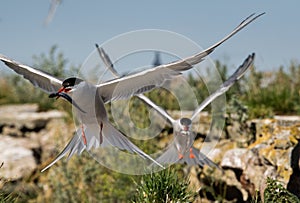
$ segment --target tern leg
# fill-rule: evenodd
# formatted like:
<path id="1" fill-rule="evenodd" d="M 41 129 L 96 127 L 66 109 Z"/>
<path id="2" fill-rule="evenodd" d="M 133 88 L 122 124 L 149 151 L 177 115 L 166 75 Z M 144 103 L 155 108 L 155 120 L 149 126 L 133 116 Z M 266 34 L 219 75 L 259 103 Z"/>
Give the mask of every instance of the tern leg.
<path id="1" fill-rule="evenodd" d="M 193 153 L 192 148 L 190 148 L 190 156 L 189 154 L 190 158 L 194 159 L 192 158 L 195 158 L 195 155 Z"/>
<path id="2" fill-rule="evenodd" d="M 103 122 L 101 122 L 100 125 L 100 144 L 104 143 L 103 142 L 103 137 L 102 133 L 103 127 Z"/>
<path id="3" fill-rule="evenodd" d="M 181 146 L 177 146 L 178 156 L 179 160 L 184 158 L 183 153 L 182 155 L 181 151 L 182 153 Z"/>
<path id="4" fill-rule="evenodd" d="M 85 135 L 84 128 L 83 124 L 81 124 L 82 133 L 82 137 L 83 139 L 84 145 L 87 145 L 87 140 Z"/>
<path id="5" fill-rule="evenodd" d="M 179 152 L 178 157 L 179 159 L 183 159 L 184 156 Z"/>

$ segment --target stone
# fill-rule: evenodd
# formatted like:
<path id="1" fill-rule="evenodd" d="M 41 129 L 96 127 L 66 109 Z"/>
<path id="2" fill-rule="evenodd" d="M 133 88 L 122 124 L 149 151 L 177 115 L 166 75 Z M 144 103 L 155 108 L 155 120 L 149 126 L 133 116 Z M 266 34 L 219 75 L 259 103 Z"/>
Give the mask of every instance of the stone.
<path id="1" fill-rule="evenodd" d="M 233 168 L 243 170 L 245 170 L 248 164 L 248 161 L 255 155 L 250 150 L 242 148 L 237 148 L 229 150 L 224 154 L 221 164 L 221 166 L 224 168 Z"/>
<path id="2" fill-rule="evenodd" d="M 0 106 L 0 130 L 0 164 L 4 163 L 0 169 L 0 179 L 6 181 L 16 181 L 30 175 L 36 171 L 43 160 L 44 155 L 50 157 L 56 145 L 55 142 L 56 141 L 55 136 L 60 131 L 59 135 L 63 132 L 65 132 L 62 125 L 66 123 L 62 121 L 66 114 L 56 110 L 45 112 L 37 112 L 39 107 L 35 104 L 28 104 L 24 105 L 8 105 Z M 56 126 L 60 128 L 60 130 L 55 127 L 47 130 L 47 126 L 56 120 L 61 124 Z"/>
<path id="3" fill-rule="evenodd" d="M 29 131 L 37 131 L 45 127 L 49 120 L 58 118 L 62 118 L 66 116 L 66 114 L 62 112 L 55 110 L 50 111 L 46 112 L 37 112 L 39 107 L 35 104 L 27 104 L 25 105 L 10 105 L 0 106 L 0 126 L 2 126 L 2 131 L 5 126 L 9 126 L 11 128 L 15 128 L 20 131 L 22 132 Z M 18 132 L 14 132 L 14 133 L 19 134 Z"/>
<path id="4" fill-rule="evenodd" d="M 8 136 L 0 135 L 0 162 L 4 164 L 0 170 L 0 177 L 12 181 L 17 180 L 21 178 L 30 175 L 37 168 L 37 164 L 33 155 L 33 151 L 28 147 L 33 147 L 38 143 L 32 143 L 31 141 L 24 138 L 13 138 Z"/>

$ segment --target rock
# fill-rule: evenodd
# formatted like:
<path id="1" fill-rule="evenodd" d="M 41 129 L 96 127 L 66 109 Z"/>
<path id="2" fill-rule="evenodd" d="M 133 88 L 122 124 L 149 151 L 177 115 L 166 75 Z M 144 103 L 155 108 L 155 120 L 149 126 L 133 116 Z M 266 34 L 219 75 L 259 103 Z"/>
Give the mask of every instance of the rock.
<path id="1" fill-rule="evenodd" d="M 296 123 L 294 119 L 288 120 L 285 116 L 285 123 L 281 120 L 269 119 L 265 119 L 264 121 L 257 125 L 257 132 L 258 136 L 255 142 L 249 146 L 250 149 L 255 148 L 257 151 L 259 157 L 265 166 L 272 166 L 276 168 L 277 174 L 277 179 L 281 181 L 286 185 L 292 172 L 291 163 L 290 164 L 291 154 L 294 146 L 296 145 L 299 134 L 298 124 Z"/>
<path id="2" fill-rule="evenodd" d="M 17 180 L 21 178 L 30 175 L 37 168 L 37 164 L 33 154 L 33 152 L 30 148 L 36 147 L 38 143 L 33 143 L 29 140 L 24 138 L 13 138 L 8 136 L 0 135 L 0 161 L 4 164 L 0 170 L 0 177 L 12 181 Z"/>
<path id="3" fill-rule="evenodd" d="M 297 124 L 299 124 L 300 122 L 300 116 L 284 116 L 276 115 L 278 116 L 274 116 L 274 118 L 278 123 L 281 126 L 291 126 Z"/>
<path id="4" fill-rule="evenodd" d="M 19 135 L 25 136 L 24 132 L 33 131 L 38 131 L 46 126 L 50 119 L 55 119 L 65 117 L 66 115 L 65 113 L 55 110 L 50 111 L 46 112 L 37 112 L 38 108 L 37 104 L 28 104 L 26 105 L 6 105 L 0 107 L 0 126 L 2 126 L 2 131 L 7 126 L 10 128 L 15 128 L 15 131 L 10 129 L 6 130 L 13 135 L 21 136 Z"/>
<path id="5" fill-rule="evenodd" d="M 65 115 L 65 113 L 54 110 L 46 112 L 37 112 L 38 108 L 37 104 L 29 104 L 27 105 L 10 105 L 0 106 L 0 130 L 0 163 L 4 163 L 0 171 L 0 179 L 6 181 L 15 181 L 21 179 L 30 175 L 37 170 L 45 155 L 49 157 L 56 145 L 53 141 L 55 137 L 55 134 L 58 134 L 57 128 L 52 128 L 52 130 L 47 129 L 47 126 L 57 119 L 61 124 L 65 124 L 65 122 L 61 122 Z M 63 127 L 58 125 L 60 132 L 64 132 Z M 52 139 L 52 142 L 48 141 Z"/>
<path id="6" fill-rule="evenodd" d="M 254 155 L 253 152 L 247 149 L 241 148 L 237 148 L 229 150 L 224 154 L 221 164 L 221 166 L 224 168 L 232 168 L 236 169 L 245 170 L 247 166 L 250 159 L 255 156 Z"/>
<path id="7" fill-rule="evenodd" d="M 14 115 L 18 113 L 25 112 L 37 112 L 38 110 L 38 105 L 36 104 L 17 104 L 15 105 L 1 105 L 0 108 L 1 118 L 5 117 L 5 115 L 8 116 L 10 114 Z"/>
<path id="8" fill-rule="evenodd" d="M 235 135 L 229 135 L 230 139 L 221 139 L 214 149 L 209 155 L 214 160 L 221 160 L 220 165 L 226 170 L 226 174 L 222 176 L 223 182 L 233 190 L 237 189 L 241 192 L 243 199 L 240 201 L 250 200 L 248 198 L 255 195 L 255 191 L 259 190 L 262 195 L 266 186 L 265 180 L 268 176 L 281 181 L 285 187 L 289 183 L 289 190 L 294 192 L 295 194 L 299 191 L 298 187 L 300 180 L 295 178 L 300 173 L 299 164 L 299 155 L 293 157 L 292 152 L 300 137 L 300 117 L 282 117 L 278 116 L 273 119 L 258 119 L 249 121 L 254 127 L 254 139 L 248 147 L 241 144 L 236 135 L 238 132 L 239 126 L 231 124 L 230 128 L 227 128 L 227 132 Z M 235 175 L 233 176 L 228 176 L 227 171 L 232 171 Z M 195 142 L 198 147 L 201 147 L 201 143 L 196 140 Z M 293 160 L 294 170 L 291 165 L 291 160 Z M 241 194 L 236 193 L 238 199 Z M 243 132 L 250 132 L 248 129 Z M 292 177 L 294 181 L 290 181 Z M 294 154 L 299 154 L 295 152 Z"/>

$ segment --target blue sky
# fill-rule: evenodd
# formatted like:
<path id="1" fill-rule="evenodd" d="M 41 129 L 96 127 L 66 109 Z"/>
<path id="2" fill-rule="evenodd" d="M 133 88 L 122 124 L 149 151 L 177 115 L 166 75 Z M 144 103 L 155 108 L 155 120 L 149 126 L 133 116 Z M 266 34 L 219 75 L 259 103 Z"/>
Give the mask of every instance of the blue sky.
<path id="1" fill-rule="evenodd" d="M 300 1 L 295 0 L 287 1 L 261 1 L 257 0 L 249 1 L 147 1 L 94 1 L 64 0 L 57 10 L 52 22 L 47 27 L 43 24 L 49 8 L 49 1 L 28 0 L 24 1 L 11 0 L 1 2 L 0 11 L 0 53 L 30 65 L 33 63 L 32 56 L 42 53 L 47 53 L 52 45 L 56 44 L 71 64 L 78 65 L 83 63 L 86 58 L 94 48 L 95 43 L 102 43 L 116 36 L 126 32 L 142 29 L 159 29 L 168 30 L 186 36 L 204 48 L 208 47 L 226 35 L 246 17 L 252 13 L 267 12 L 264 16 L 255 21 L 211 54 L 211 59 L 219 59 L 226 62 L 231 66 L 240 64 L 249 53 L 255 52 L 257 56 L 255 64 L 259 70 L 271 70 L 280 66 L 288 66 L 292 60 L 300 63 L 300 42 L 299 38 L 300 28 Z"/>

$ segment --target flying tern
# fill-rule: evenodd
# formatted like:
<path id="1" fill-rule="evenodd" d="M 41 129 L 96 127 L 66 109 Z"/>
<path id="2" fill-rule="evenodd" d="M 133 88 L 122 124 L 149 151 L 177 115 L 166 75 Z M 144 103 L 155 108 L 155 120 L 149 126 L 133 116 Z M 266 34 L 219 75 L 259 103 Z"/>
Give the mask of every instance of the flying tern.
<path id="1" fill-rule="evenodd" d="M 229 90 L 231 86 L 237 82 L 246 72 L 248 68 L 252 65 L 254 60 L 255 54 L 253 53 L 246 58 L 242 65 L 240 65 L 236 71 L 212 94 L 203 101 L 194 111 L 191 118 L 181 118 L 176 120 L 171 117 L 166 111 L 157 105 L 147 97 L 142 94 L 135 95 L 140 99 L 152 108 L 156 110 L 161 115 L 172 125 L 174 134 L 174 141 L 164 153 L 159 157 L 155 160 L 162 164 L 167 164 L 179 162 L 180 163 L 185 163 L 189 165 L 200 165 L 202 168 L 206 163 L 206 165 L 219 168 L 217 164 L 216 164 L 205 155 L 198 150 L 192 146 L 196 135 L 192 130 L 192 123 L 200 112 L 209 104 L 215 99 Z M 109 57 L 105 51 L 96 44 L 96 47 L 100 56 L 104 63 L 114 75 L 114 76 L 118 77 L 120 76 L 114 67 Z"/>
<path id="2" fill-rule="evenodd" d="M 123 150 L 126 150 L 132 153 L 136 153 L 155 162 L 152 158 L 143 152 L 128 139 L 109 122 L 104 104 L 116 100 L 129 98 L 134 95 L 147 92 L 162 85 L 167 80 L 169 80 L 181 74 L 182 71 L 191 69 L 194 65 L 199 63 L 217 47 L 242 29 L 257 18 L 265 13 L 257 15 L 252 14 L 239 24 L 231 33 L 215 44 L 201 52 L 189 57 L 173 62 L 155 67 L 135 73 L 118 78 L 95 85 L 76 77 L 71 77 L 64 80 L 59 79 L 50 74 L 23 64 L 0 54 L 0 60 L 4 62 L 7 66 L 31 82 L 35 86 L 40 88 L 52 97 L 56 96 L 65 98 L 69 101 L 73 101 L 74 105 L 81 108 L 73 108 L 78 119 L 81 124 L 81 128 L 76 130 L 76 133 L 57 158 L 46 167 L 43 171 L 50 167 L 69 152 L 68 159 L 75 153 L 79 154 L 85 149 L 89 150 L 92 147 L 97 147 L 111 145 Z M 72 93 L 72 97 L 68 96 Z"/>
<path id="3" fill-rule="evenodd" d="M 56 12 L 57 7 L 62 3 L 62 0 L 51 0 L 49 9 L 48 14 L 45 20 L 45 24 L 48 25 L 52 20 Z"/>
<path id="4" fill-rule="evenodd" d="M 226 92 L 234 84 L 244 75 L 246 71 L 253 63 L 255 55 L 254 53 L 247 57 L 243 63 L 216 91 L 205 99 L 194 111 L 190 118 L 181 118 L 176 120 L 171 117 L 165 110 L 158 106 L 153 103 L 149 98 L 145 97 L 140 97 L 143 101 L 160 113 L 163 117 L 169 121 L 173 127 L 174 140 L 165 152 L 159 157 L 155 160 L 162 164 L 170 164 L 178 162 L 181 163 L 186 163 L 189 165 L 198 165 L 202 166 L 206 164 L 212 167 L 220 168 L 204 154 L 199 150 L 192 146 L 196 135 L 192 130 L 192 124 L 195 119 L 200 112 L 210 103 L 215 99 Z"/>

